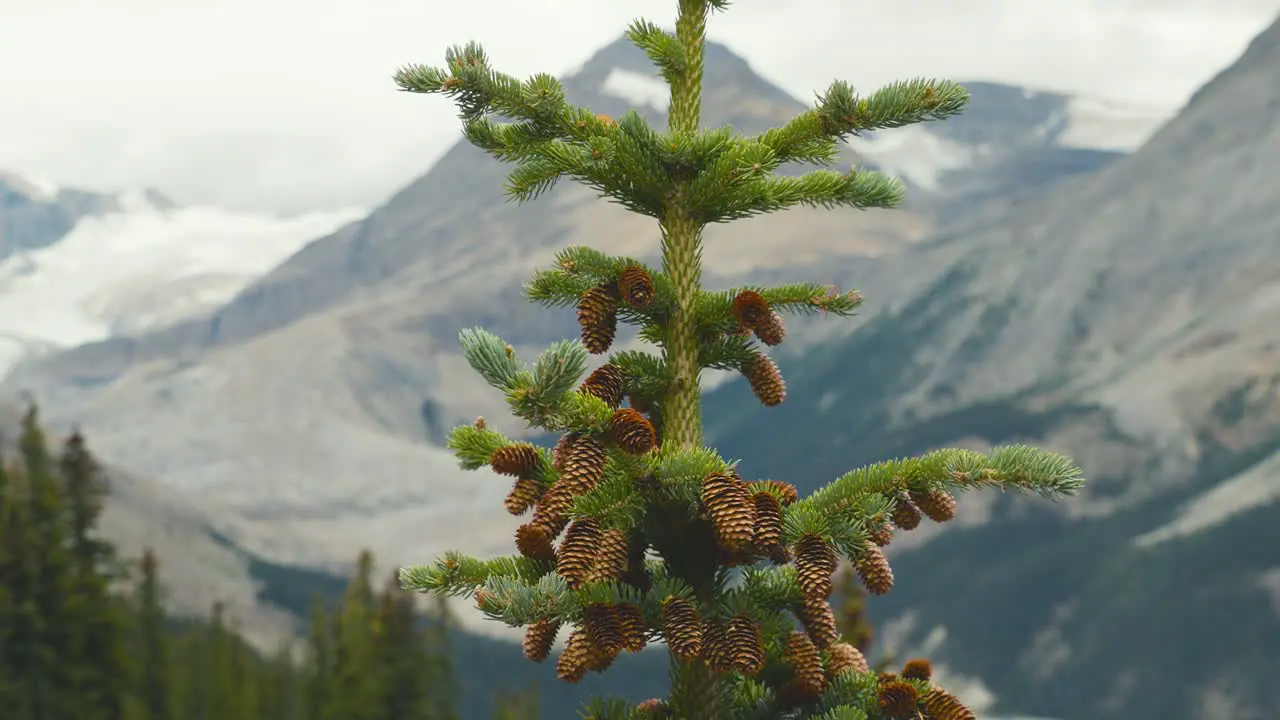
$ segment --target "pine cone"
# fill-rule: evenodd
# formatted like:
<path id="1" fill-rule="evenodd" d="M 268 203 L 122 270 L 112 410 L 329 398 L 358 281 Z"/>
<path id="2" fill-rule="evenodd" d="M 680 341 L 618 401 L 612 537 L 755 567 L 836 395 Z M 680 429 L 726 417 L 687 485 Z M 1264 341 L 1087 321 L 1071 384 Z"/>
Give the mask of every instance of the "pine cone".
<path id="1" fill-rule="evenodd" d="M 727 672 L 733 669 L 732 657 L 728 641 L 726 629 L 717 623 L 710 620 L 704 620 L 702 624 L 703 630 L 703 641 L 700 655 L 714 671 L 720 673 Z"/>
<path id="2" fill-rule="evenodd" d="M 741 325 L 754 331 L 760 323 L 766 321 L 771 312 L 769 304 L 761 294 L 751 290 L 742 290 L 734 298 L 731 305 L 731 312 Z"/>
<path id="3" fill-rule="evenodd" d="M 560 628 L 560 622 L 552 620 L 539 620 L 527 626 L 522 645 L 523 652 L 527 659 L 536 662 L 541 662 L 548 656 Z"/>
<path id="4" fill-rule="evenodd" d="M 739 615 L 731 619 L 726 630 L 725 639 L 732 668 L 745 676 L 753 677 L 759 673 L 763 667 L 765 659 L 759 627 L 747 617 Z"/>
<path id="5" fill-rule="evenodd" d="M 515 539 L 517 550 L 526 557 L 537 560 L 552 560 L 556 557 L 552 541 L 552 536 L 548 534 L 545 528 L 531 522 L 518 527 L 516 532 Z"/>
<path id="6" fill-rule="evenodd" d="M 948 492 L 937 490 L 932 490 L 925 492 L 910 492 L 910 499 L 925 515 L 935 522 L 940 523 L 953 519 L 956 513 L 957 505 L 955 498 Z"/>
<path id="7" fill-rule="evenodd" d="M 782 481 L 770 479 L 766 480 L 761 480 L 750 483 L 751 488 L 755 493 L 764 490 L 770 490 L 778 497 L 780 504 L 784 507 L 794 503 L 799 499 L 798 494 L 798 490 L 795 485 Z"/>
<path id="8" fill-rule="evenodd" d="M 602 672 L 608 669 L 613 663 L 617 656 L 617 653 L 612 654 L 606 653 L 592 645 L 587 665 L 587 670 L 598 672 Z"/>
<path id="9" fill-rule="evenodd" d="M 585 578 L 585 582 L 597 582 L 605 580 L 619 580 L 626 570 L 629 557 L 629 544 L 626 535 L 618 529 L 609 529 L 601 532 L 595 549 L 595 554 L 592 566 Z"/>
<path id="10" fill-rule="evenodd" d="M 549 541 L 558 536 L 568 523 L 567 513 L 573 503 L 574 496 L 566 485 L 563 477 L 552 485 L 542 496 L 536 504 L 530 524 L 542 528 Z"/>
<path id="11" fill-rule="evenodd" d="M 916 690 L 910 683 L 898 680 L 880 686 L 878 693 L 878 703 L 881 711 L 887 718 L 906 718 L 915 717 L 918 698 Z"/>
<path id="12" fill-rule="evenodd" d="M 800 539 L 795 548 L 795 565 L 798 582 L 805 597 L 824 600 L 830 597 L 833 590 L 832 576 L 838 565 L 837 558 L 833 548 L 818 536 L 808 533 Z"/>
<path id="13" fill-rule="evenodd" d="M 892 540 L 893 536 L 893 528 L 891 524 L 887 523 L 881 523 L 872 527 L 869 535 L 869 539 L 878 546 L 883 547 L 888 546 Z"/>
<path id="14" fill-rule="evenodd" d="M 601 603 L 590 603 L 583 611 L 582 626 L 586 631 L 591 643 L 604 655 L 615 656 L 624 648 L 624 640 L 619 616 L 612 605 Z"/>
<path id="15" fill-rule="evenodd" d="M 905 497 L 899 497 L 896 502 L 892 515 L 892 520 L 895 525 L 902 530 L 909 531 L 915 529 L 920 524 L 921 518 L 921 514 L 919 510 L 910 500 Z"/>
<path id="16" fill-rule="evenodd" d="M 539 467 L 542 459 L 542 453 L 536 446 L 525 442 L 518 442 L 505 445 L 494 451 L 490 457 L 489 462 L 493 470 L 497 473 L 510 476 L 528 478 L 532 477 Z"/>
<path id="17" fill-rule="evenodd" d="M 652 698 L 639 703 L 635 708 L 634 713 L 638 720 L 663 720 L 671 715 L 669 707 L 664 700 L 656 698 Z"/>
<path id="18" fill-rule="evenodd" d="M 793 669 L 797 686 L 806 697 L 815 698 L 820 695 L 826 686 L 826 679 L 818 651 L 806 634 L 799 632 L 791 632 L 788 637 L 786 645 L 786 659 Z"/>
<path id="19" fill-rule="evenodd" d="M 558 472 L 563 472 L 564 465 L 563 464 L 567 454 L 567 449 L 578 433 L 569 432 L 561 435 L 552 451 L 552 460 L 553 466 Z"/>
<path id="20" fill-rule="evenodd" d="M 922 658 L 915 658 L 906 661 L 900 674 L 904 678 L 925 681 L 931 680 L 933 670 L 929 660 Z"/>
<path id="21" fill-rule="evenodd" d="M 768 346 L 776 346 L 782 343 L 786 333 L 783 318 L 777 312 L 771 312 L 754 327 L 754 332 L 761 342 Z"/>
<path id="22" fill-rule="evenodd" d="M 537 501 L 541 493 L 541 489 L 537 482 L 529 478 L 522 477 L 517 479 L 504 502 L 506 510 L 512 515 L 517 516 L 521 515 L 530 509 Z"/>
<path id="23" fill-rule="evenodd" d="M 570 524 L 557 554 L 556 573 L 563 578 L 571 589 L 579 589 L 594 563 L 601 535 L 599 522 L 591 518 L 580 518 Z"/>
<path id="24" fill-rule="evenodd" d="M 556 669 L 557 677 L 564 682 L 577 683 L 585 676 L 592 653 L 592 647 L 583 629 L 577 628 L 572 630 L 558 659 Z"/>
<path id="25" fill-rule="evenodd" d="M 928 692 L 922 700 L 923 709 L 929 720 L 977 720 L 975 713 L 962 704 L 954 695 L 940 688 L 935 687 Z"/>
<path id="26" fill-rule="evenodd" d="M 611 363 L 605 363 L 590 374 L 582 383 L 580 391 L 598 398 L 613 408 L 617 408 L 621 403 L 625 385 L 625 373 L 618 365 Z"/>
<path id="27" fill-rule="evenodd" d="M 628 408 L 621 408 L 614 412 L 607 425 L 607 431 L 612 438 L 625 452 L 635 455 L 641 455 L 656 447 L 656 432 L 650 421 L 634 409 Z"/>
<path id="28" fill-rule="evenodd" d="M 753 392 L 765 406 L 775 406 L 783 402 L 786 396 L 786 386 L 781 374 L 773 360 L 767 356 L 758 353 L 755 359 L 742 368 L 742 374 L 746 377 Z"/>
<path id="29" fill-rule="evenodd" d="M 690 660 L 699 656 L 703 642 L 703 630 L 695 607 L 690 601 L 676 597 L 669 597 L 663 601 L 661 622 L 663 634 L 671 653 L 684 660 Z"/>
<path id="30" fill-rule="evenodd" d="M 648 632 L 641 609 L 633 603 L 622 603 L 614 607 L 618 617 L 622 636 L 625 649 L 630 652 L 638 652 L 644 649 L 647 643 Z"/>
<path id="31" fill-rule="evenodd" d="M 781 546 L 782 527 L 781 516 L 781 506 L 778 500 L 768 492 L 757 492 L 751 497 L 755 508 L 755 521 L 752 542 L 757 552 L 767 556 Z"/>
<path id="32" fill-rule="evenodd" d="M 827 651 L 829 661 L 828 670 L 829 676 L 833 678 L 849 670 L 861 673 L 870 672 L 869 664 L 862 652 L 852 645 L 844 642 L 833 643 Z"/>
<path id="33" fill-rule="evenodd" d="M 800 604 L 794 608 L 794 613 L 817 648 L 827 648 L 839 640 L 839 631 L 834 613 L 828 601 L 824 599 L 815 598 L 805 595 Z"/>
<path id="34" fill-rule="evenodd" d="M 607 456 L 605 447 L 597 436 L 589 434 L 575 434 L 568 443 L 564 452 L 563 469 L 559 483 L 563 483 L 573 497 L 581 496 L 591 491 L 603 476 Z"/>
<path id="35" fill-rule="evenodd" d="M 863 552 L 858 555 L 854 564 L 857 573 L 868 591 L 876 595 L 883 595 L 889 593 L 892 589 L 894 581 L 894 576 L 887 558 L 879 547 L 871 543 L 866 543 Z"/>
<path id="36" fill-rule="evenodd" d="M 645 268 L 638 266 L 628 266 L 620 274 L 618 284 L 623 301 L 633 307 L 642 308 L 647 306 L 654 300 L 655 290 L 651 276 Z"/>
<path id="37" fill-rule="evenodd" d="M 703 479 L 701 498 L 705 511 L 715 530 L 719 544 L 723 549 L 732 552 L 746 548 L 751 543 L 755 522 L 755 508 L 747 491 L 745 483 L 724 473 L 711 473 Z"/>
<path id="38" fill-rule="evenodd" d="M 588 290 L 582 297 L 578 305 L 578 319 L 582 332 L 582 343 L 591 354 L 599 354 L 607 351 L 616 334 L 617 324 L 617 289 L 609 285 L 601 285 Z"/>

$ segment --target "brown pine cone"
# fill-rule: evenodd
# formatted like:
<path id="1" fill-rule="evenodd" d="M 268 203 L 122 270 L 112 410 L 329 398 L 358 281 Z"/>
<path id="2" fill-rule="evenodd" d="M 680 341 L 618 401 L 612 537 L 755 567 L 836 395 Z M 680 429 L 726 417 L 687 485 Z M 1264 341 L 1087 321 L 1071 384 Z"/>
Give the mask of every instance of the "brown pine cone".
<path id="1" fill-rule="evenodd" d="M 703 642 L 703 628 L 695 607 L 690 601 L 676 597 L 668 597 L 664 602 L 662 608 L 661 628 L 671 653 L 684 660 L 690 660 L 700 655 Z"/>
<path id="2" fill-rule="evenodd" d="M 806 697 L 815 698 L 820 695 L 826 686 L 826 678 L 818 651 L 806 634 L 799 632 L 793 632 L 788 636 L 785 653 L 787 661 L 793 668 L 796 684 Z"/>
<path id="3" fill-rule="evenodd" d="M 502 446 L 495 450 L 490 457 L 489 462 L 493 470 L 497 473 L 510 476 L 528 478 L 533 476 L 540 466 L 542 459 L 542 452 L 535 446 L 526 442 L 517 442 Z"/>
<path id="4" fill-rule="evenodd" d="M 765 406 L 775 406 L 783 402 L 786 396 L 786 386 L 781 374 L 773 360 L 767 356 L 760 354 L 748 364 L 743 367 L 741 372 L 748 381 L 753 392 Z"/>
<path id="5" fill-rule="evenodd" d="M 881 711 L 887 718 L 910 718 L 915 716 L 918 698 L 916 690 L 910 683 L 899 680 L 880 685 L 878 692 L 878 703 Z"/>
<path id="6" fill-rule="evenodd" d="M 645 268 L 638 266 L 627 266 L 620 274 L 618 283 L 622 300 L 633 307 L 642 308 L 652 303 L 655 295 L 655 289 L 651 276 Z"/>
<path id="7" fill-rule="evenodd" d="M 570 589 L 580 588 L 594 563 L 602 532 L 598 521 L 591 518 L 581 518 L 571 523 L 561 544 L 557 557 L 556 568 L 557 574 L 565 580 Z"/>
<path id="8" fill-rule="evenodd" d="M 609 580 L 620 580 L 627 567 L 629 556 L 629 543 L 625 534 L 616 529 L 609 529 L 601 532 L 594 551 L 594 558 L 590 570 L 583 580 L 588 583 Z"/>
<path id="9" fill-rule="evenodd" d="M 618 365 L 611 363 L 605 363 L 590 374 L 582 383 L 580 391 L 598 398 L 603 401 L 611 407 L 616 408 L 621 404 L 625 385 L 625 375 L 623 371 Z"/>
<path id="10" fill-rule="evenodd" d="M 591 659 L 592 651 L 591 644 L 584 630 L 579 627 L 571 631 L 565 646 L 558 659 L 556 669 L 558 678 L 564 682 L 577 683 L 584 677 Z"/>
<path id="11" fill-rule="evenodd" d="M 754 327 L 754 332 L 761 342 L 768 346 L 776 346 L 782 343 L 785 338 L 786 331 L 782 316 L 775 312 L 771 312 Z"/>
<path id="12" fill-rule="evenodd" d="M 745 485 L 741 480 L 724 473 L 711 473 L 703 479 L 701 498 L 704 509 L 715 530 L 719 546 L 730 552 L 741 551 L 751 543 L 755 522 L 755 509 Z"/>
<path id="13" fill-rule="evenodd" d="M 759 673 L 764 666 L 765 656 L 759 627 L 747 617 L 739 615 L 731 619 L 725 632 L 725 641 L 731 667 L 744 676 L 753 677 Z"/>
<path id="14" fill-rule="evenodd" d="M 603 476 L 607 457 L 606 448 L 597 436 L 590 434 L 574 434 L 571 439 L 567 442 L 563 457 L 563 469 L 558 484 L 562 482 L 573 497 L 581 496 L 591 491 Z"/>
<path id="15" fill-rule="evenodd" d="M 892 589 L 894 581 L 894 576 L 887 558 L 879 547 L 871 543 L 866 543 L 863 552 L 858 555 L 854 564 L 857 573 L 869 592 L 878 595 L 888 594 Z"/>
<path id="16" fill-rule="evenodd" d="M 894 509 L 892 513 L 892 520 L 895 525 L 902 530 L 909 531 L 919 526 L 921 519 L 921 514 L 919 509 L 906 497 L 899 497 L 896 501 Z"/>
<path id="17" fill-rule="evenodd" d="M 826 600 L 833 591 L 832 576 L 838 564 L 834 549 L 817 535 L 807 534 L 796 543 L 794 564 L 796 569 L 797 579 L 803 593 L 807 597 Z"/>
<path id="18" fill-rule="evenodd" d="M 620 408 L 614 412 L 607 425 L 607 431 L 611 437 L 625 452 L 635 455 L 641 455 L 656 447 L 656 432 L 651 422 L 644 416 L 632 408 Z"/>
<path id="19" fill-rule="evenodd" d="M 523 652 L 527 659 L 536 662 L 541 662 L 548 656 L 560 627 L 560 622 L 552 620 L 539 620 L 527 626 L 522 645 Z"/>
<path id="20" fill-rule="evenodd" d="M 925 714 L 931 720 L 977 720 L 975 713 L 964 705 L 952 694 L 940 688 L 936 687 L 927 692 L 921 702 Z"/>
<path id="21" fill-rule="evenodd" d="M 833 610 L 826 599 L 815 598 L 805 595 L 799 605 L 794 608 L 794 613 L 815 645 L 820 649 L 828 647 L 839 640 L 839 630 Z"/>
<path id="22" fill-rule="evenodd" d="M 544 527 L 532 523 L 528 523 L 518 527 L 516 532 L 515 539 L 517 550 L 526 557 L 537 560 L 555 560 L 555 553 L 551 535 L 549 535 Z"/>
<path id="23" fill-rule="evenodd" d="M 755 508 L 755 525 L 753 531 L 752 543 L 757 553 L 768 556 L 781 546 L 782 536 L 782 522 L 781 505 L 775 497 L 767 492 L 757 492 L 751 497 Z"/>
<path id="24" fill-rule="evenodd" d="M 647 643 L 648 630 L 641 609 L 633 603 L 622 603 L 614 607 L 618 616 L 625 649 L 630 652 L 638 652 L 644 649 Z"/>
<path id="25" fill-rule="evenodd" d="M 935 522 L 940 523 L 947 522 L 955 517 L 957 506 L 955 498 L 948 492 L 937 490 L 933 490 L 926 492 L 910 492 L 910 499 L 925 515 Z"/>
<path id="26" fill-rule="evenodd" d="M 861 673 L 870 672 L 869 664 L 862 652 L 852 645 L 844 642 L 838 642 L 831 645 L 827 650 L 829 662 L 828 667 L 828 673 L 831 679 L 849 670 Z"/>
<path id="27" fill-rule="evenodd" d="M 591 603 L 583 611 L 582 627 L 586 630 L 588 637 L 594 646 L 604 655 L 615 656 L 622 650 L 625 644 L 619 616 L 612 605 L 601 603 Z"/>
<path id="28" fill-rule="evenodd" d="M 512 515 L 517 516 L 521 515 L 534 506 L 541 494 L 541 488 L 536 481 L 529 478 L 518 478 L 515 482 L 512 489 L 505 499 L 504 504 L 507 511 Z"/>

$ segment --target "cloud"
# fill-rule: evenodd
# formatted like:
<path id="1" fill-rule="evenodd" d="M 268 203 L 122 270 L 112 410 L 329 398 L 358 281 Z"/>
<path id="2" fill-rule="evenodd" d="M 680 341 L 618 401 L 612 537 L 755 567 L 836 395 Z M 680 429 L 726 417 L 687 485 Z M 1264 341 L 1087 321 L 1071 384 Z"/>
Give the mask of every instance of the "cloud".
<path id="1" fill-rule="evenodd" d="M 422 172 L 458 137 L 457 121 L 449 104 L 437 98 L 399 95 L 388 80 L 395 67 L 406 62 L 440 63 L 445 46 L 473 39 L 483 42 L 499 69 L 519 75 L 542 71 L 562 73 L 614 38 L 638 15 L 666 24 L 674 17 L 675 0 L 561 0 L 448 3 L 432 0 L 224 0 L 215 3 L 193 0 L 1 0 L 0 13 L 0 168 L 90 187 L 154 186 L 184 201 L 215 203 L 237 208 L 291 212 L 375 204 Z M 803 99 L 838 76 L 864 88 L 909 75 L 1002 80 L 1152 104 L 1175 105 L 1234 57 L 1280 10 L 1280 0 L 1024 0 L 901 0 L 895 3 L 806 0 L 786 3 L 739 0 L 727 13 L 711 18 L 710 34 L 749 58 L 760 72 Z"/>

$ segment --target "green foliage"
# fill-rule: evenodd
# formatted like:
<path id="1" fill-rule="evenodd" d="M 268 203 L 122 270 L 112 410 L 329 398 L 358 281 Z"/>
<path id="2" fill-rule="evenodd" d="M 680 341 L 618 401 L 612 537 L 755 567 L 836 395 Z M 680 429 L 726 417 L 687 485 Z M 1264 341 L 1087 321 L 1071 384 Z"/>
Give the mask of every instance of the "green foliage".
<path id="1" fill-rule="evenodd" d="M 719 453 L 702 445 L 699 379 L 702 369 L 739 370 L 763 404 L 776 406 L 786 397 L 784 383 L 764 350 L 784 340 L 781 313 L 851 316 L 863 300 L 858 291 L 840 293 L 812 283 L 715 291 L 700 286 L 703 228 L 795 206 L 893 207 L 902 200 L 903 185 L 881 173 L 820 168 L 797 177 L 778 174 L 784 162 L 832 166 L 841 142 L 858 133 L 948 117 L 962 111 L 969 94 L 952 82 L 917 78 L 862 95 L 835 81 L 811 109 L 778 128 L 747 138 L 729 128 L 699 129 L 702 65 L 707 15 L 727 2 L 681 0 L 674 35 L 642 19 L 627 31 L 672 86 L 668 128 L 651 128 L 633 111 L 616 120 L 567 103 L 560 82 L 544 74 L 522 81 L 494 70 L 478 43 L 448 49 L 445 70 L 412 64 L 396 72 L 395 81 L 406 92 L 443 94 L 458 105 L 466 140 L 513 167 L 506 182 L 509 198 L 529 201 L 568 177 L 627 209 L 658 220 L 663 266 L 656 268 L 589 248 L 568 247 L 524 288 L 529 299 L 553 308 L 577 306 L 583 337 L 551 345 L 530 370 L 500 337 L 476 328 L 461 333 L 462 350 L 475 370 L 505 396 L 513 414 L 535 429 L 566 434 L 553 457 L 511 442 L 479 425 L 457 429 L 449 442 L 464 469 L 485 466 L 517 477 L 508 506 L 513 513 L 535 501 L 534 518 L 517 532 L 517 548 L 530 559 L 481 560 L 456 553 L 399 573 L 404 588 L 441 595 L 471 596 L 486 617 L 517 627 L 552 622 L 574 627 L 556 670 L 561 678 L 576 683 L 587 670 L 605 670 L 622 649 L 659 636 L 672 648 L 669 712 L 681 720 L 739 717 L 881 720 L 893 698 L 945 692 L 920 679 L 886 688 L 876 674 L 814 655 L 832 642 L 812 615 L 827 602 L 837 553 L 846 557 L 875 592 L 887 592 L 894 579 L 877 544 L 891 521 L 910 530 L 922 512 L 940 523 L 954 515 L 953 493 L 986 488 L 1031 492 L 1053 500 L 1080 490 L 1080 471 L 1065 457 L 1022 446 L 999 447 L 987 455 L 951 448 L 851 470 L 802 500 L 775 483 L 747 484 Z M 627 350 L 608 356 L 610 367 L 579 385 L 589 352 L 606 353 L 620 322 L 637 327 L 640 339 L 660 351 Z M 584 708 L 584 718 L 624 718 L 640 711 L 602 697 Z M 813 435 L 812 421 L 801 421 L 796 431 Z M 557 550 L 548 546 L 572 522 Z"/>

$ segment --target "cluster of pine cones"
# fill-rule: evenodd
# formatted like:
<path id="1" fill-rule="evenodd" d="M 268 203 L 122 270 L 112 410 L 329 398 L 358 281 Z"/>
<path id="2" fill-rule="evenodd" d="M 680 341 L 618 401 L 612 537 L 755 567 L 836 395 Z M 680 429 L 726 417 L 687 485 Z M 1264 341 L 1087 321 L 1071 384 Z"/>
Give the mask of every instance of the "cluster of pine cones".
<path id="1" fill-rule="evenodd" d="M 583 344 L 591 354 L 602 354 L 608 350 L 616 335 L 619 304 L 624 303 L 636 308 L 644 308 L 651 304 L 655 295 L 654 285 L 651 276 L 645 268 L 638 266 L 629 266 L 624 268 L 617 279 L 594 287 L 583 294 L 578 303 L 577 312 Z"/>
<path id="2" fill-rule="evenodd" d="M 604 354 L 611 346 L 617 334 L 618 311 L 622 303 L 634 308 L 647 308 L 656 297 L 652 278 L 645 268 L 633 265 L 623 269 L 617 279 L 594 286 L 580 297 L 577 307 L 577 314 L 583 346 L 592 354 Z M 756 291 L 744 290 L 735 295 L 730 311 L 737 322 L 736 335 L 754 334 L 764 345 L 775 346 L 782 342 L 786 333 L 781 315 L 771 309 L 766 299 Z M 753 392 L 765 406 L 776 406 L 786 399 L 786 386 L 776 363 L 766 355 L 760 353 L 741 369 Z M 648 412 L 648 408 L 640 408 L 642 412 Z"/>

